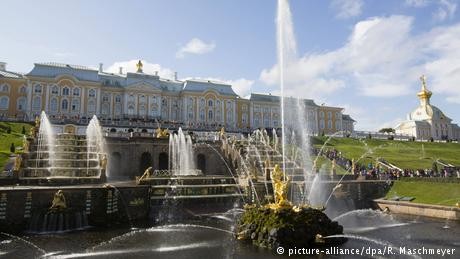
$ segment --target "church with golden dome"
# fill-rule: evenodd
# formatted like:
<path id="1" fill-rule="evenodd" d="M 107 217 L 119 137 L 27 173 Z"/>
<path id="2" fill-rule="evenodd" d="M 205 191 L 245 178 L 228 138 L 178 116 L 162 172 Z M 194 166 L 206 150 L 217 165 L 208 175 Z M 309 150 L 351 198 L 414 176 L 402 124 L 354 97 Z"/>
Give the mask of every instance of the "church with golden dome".
<path id="1" fill-rule="evenodd" d="M 430 103 L 430 99 L 433 93 L 427 89 L 425 76 L 421 76 L 422 89 L 417 95 L 420 101 L 420 105 L 407 115 L 407 120 L 398 124 L 395 128 L 396 134 L 408 135 L 414 137 L 419 140 L 447 140 L 460 139 L 460 127 L 456 124 L 452 123 L 452 119 L 447 116 L 437 107 Z"/>

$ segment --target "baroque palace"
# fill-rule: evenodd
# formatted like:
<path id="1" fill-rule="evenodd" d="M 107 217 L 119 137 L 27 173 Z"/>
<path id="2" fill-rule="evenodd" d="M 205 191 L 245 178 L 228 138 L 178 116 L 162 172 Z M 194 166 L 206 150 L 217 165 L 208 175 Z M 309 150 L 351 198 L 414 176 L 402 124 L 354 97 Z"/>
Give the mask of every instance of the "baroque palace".
<path id="1" fill-rule="evenodd" d="M 143 72 L 143 64 L 139 60 L 136 73 L 123 73 L 121 67 L 119 73 L 105 73 L 101 63 L 98 69 L 81 66 L 56 63 L 35 63 L 33 69 L 27 74 L 7 71 L 5 62 L 0 62 L 0 116 L 2 120 L 16 120 L 31 121 L 44 110 L 54 123 L 86 123 L 93 115 L 97 115 L 105 127 L 120 128 L 139 128 L 151 126 L 161 123 L 161 127 L 180 127 L 196 130 L 214 130 L 223 127 L 230 131 L 247 131 L 258 128 L 280 128 L 280 97 L 264 94 L 251 94 L 249 99 L 242 98 L 235 93 L 230 85 L 219 82 L 202 80 L 178 80 L 176 75 L 174 79 L 160 78 L 157 73 L 149 74 Z M 313 100 L 303 100 L 305 107 L 305 115 L 308 119 L 308 128 L 312 134 L 331 134 L 341 131 L 353 133 L 355 121 L 348 115 L 342 114 L 343 108 L 315 104 Z"/>

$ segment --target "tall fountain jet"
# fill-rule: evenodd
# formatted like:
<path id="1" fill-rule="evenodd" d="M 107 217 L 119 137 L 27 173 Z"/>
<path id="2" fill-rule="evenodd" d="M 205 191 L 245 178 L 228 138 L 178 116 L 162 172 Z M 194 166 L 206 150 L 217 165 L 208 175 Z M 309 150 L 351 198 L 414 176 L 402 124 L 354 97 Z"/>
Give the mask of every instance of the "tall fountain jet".
<path id="1" fill-rule="evenodd" d="M 196 174 L 196 168 L 194 159 L 193 144 L 190 135 L 185 135 L 180 127 L 177 134 L 170 134 L 169 141 L 169 154 L 170 160 L 169 169 L 176 175 L 191 175 Z"/>
<path id="2" fill-rule="evenodd" d="M 291 173 L 286 169 L 286 156 L 289 156 L 292 160 L 295 153 L 297 155 L 296 162 L 305 169 L 304 171 L 305 185 L 310 175 L 308 174 L 312 164 L 309 153 L 310 149 L 308 127 L 309 123 L 305 111 L 305 104 L 302 99 L 285 96 L 289 93 L 292 94 L 292 85 L 290 85 L 289 76 L 291 70 L 295 64 L 297 57 L 296 42 L 292 20 L 292 16 L 289 5 L 288 0 L 278 0 L 278 6 L 276 23 L 277 27 L 277 43 L 278 65 L 279 78 L 281 94 L 281 128 L 282 132 L 281 139 L 281 148 L 283 159 L 283 169 L 288 177 Z M 305 197 L 290 197 L 295 202 L 304 202 Z M 309 188 L 306 184 L 303 193 L 307 193 Z M 287 146 L 296 148 L 296 150 L 290 149 L 289 152 L 286 148 Z"/>
<path id="3" fill-rule="evenodd" d="M 51 175 L 52 177 L 54 173 L 52 170 L 56 156 L 55 151 L 55 138 L 52 126 L 45 112 L 42 110 L 40 117 L 40 124 L 37 137 L 37 151 L 36 168 L 38 168 L 40 164 L 40 160 L 47 160 L 47 164 Z"/>
<path id="4" fill-rule="evenodd" d="M 94 115 L 90 121 L 87 127 L 86 132 L 87 154 L 87 171 L 91 170 L 90 163 L 91 160 L 97 160 L 97 161 L 101 160 L 103 155 L 106 154 L 105 141 L 100 123 L 96 115 Z"/>

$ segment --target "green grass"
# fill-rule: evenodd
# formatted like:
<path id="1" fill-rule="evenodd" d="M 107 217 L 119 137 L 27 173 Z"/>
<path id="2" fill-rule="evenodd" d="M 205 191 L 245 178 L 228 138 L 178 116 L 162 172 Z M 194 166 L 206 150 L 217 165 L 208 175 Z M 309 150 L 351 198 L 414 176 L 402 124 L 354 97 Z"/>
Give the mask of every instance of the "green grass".
<path id="1" fill-rule="evenodd" d="M 360 140 L 349 138 L 333 138 L 327 143 L 326 148 L 334 148 L 342 152 L 343 156 L 349 159 L 353 159 L 357 160 L 362 156 L 364 157 L 358 162 L 361 164 L 375 163 L 377 158 L 382 158 L 391 163 L 401 168 L 414 169 L 420 169 L 431 168 L 434 161 L 439 159 L 460 167 L 460 144 L 456 143 L 450 143 L 412 142 L 388 140 L 364 139 Z M 315 137 L 312 142 L 317 147 L 321 147 L 327 138 L 325 137 Z"/>
<path id="2" fill-rule="evenodd" d="M 456 202 L 460 202 L 460 183 L 444 183 L 422 182 L 395 181 L 392 187 L 388 193 L 387 192 L 386 198 L 391 198 L 395 196 L 401 196 L 413 197 L 416 199 L 411 202 L 418 203 L 431 204 L 438 205 L 455 206 Z"/>
<path id="3" fill-rule="evenodd" d="M 317 166 L 321 173 L 328 174 L 330 174 L 332 165 L 332 162 L 328 159 L 322 156 L 319 156 L 317 160 Z M 340 175 L 347 174 L 347 171 L 338 165 L 337 164 L 335 168 L 336 170 L 336 174 Z M 316 157 L 312 157 L 313 160 L 317 158 Z"/>
<path id="4" fill-rule="evenodd" d="M 22 147 L 23 139 L 22 128 L 24 125 L 27 135 L 32 125 L 26 123 L 6 122 L 0 122 L 0 172 L 3 168 L 7 162 L 9 158 L 10 152 L 10 147 L 11 143 L 14 143 L 16 148 Z M 11 132 L 9 135 L 7 132 L 8 127 L 11 127 Z"/>

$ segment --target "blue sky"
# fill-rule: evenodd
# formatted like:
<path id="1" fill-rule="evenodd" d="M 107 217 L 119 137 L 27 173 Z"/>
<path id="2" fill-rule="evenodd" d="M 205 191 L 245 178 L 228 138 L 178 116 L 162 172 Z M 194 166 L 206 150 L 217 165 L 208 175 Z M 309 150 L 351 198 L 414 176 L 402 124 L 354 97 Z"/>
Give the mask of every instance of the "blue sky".
<path id="1" fill-rule="evenodd" d="M 138 59 L 144 59 L 146 72 L 159 71 L 162 76 L 171 77 L 176 70 L 180 78 L 210 78 L 232 83 L 239 94 L 245 96 L 251 92 L 278 92 L 276 65 L 276 0 L 163 0 L 141 1 L 47 1 L 3 0 L 2 4 L 3 36 L 0 42 L 0 60 L 8 63 L 8 71 L 29 72 L 35 62 L 52 61 L 96 67 L 101 61 L 106 69 L 117 72 L 120 65 L 131 71 L 135 69 L 134 62 Z M 290 0 L 298 51 L 297 60 L 288 73 L 289 95 L 313 98 L 319 104 L 341 106 L 358 121 L 356 129 L 375 130 L 385 126 L 394 126 L 419 104 L 415 95 L 420 87 L 419 76 L 426 73 L 429 88 L 434 92 L 432 102 L 456 122 L 460 122 L 460 17 L 458 9 L 459 0 L 335 0 L 331 1 L 313 0 Z"/>

